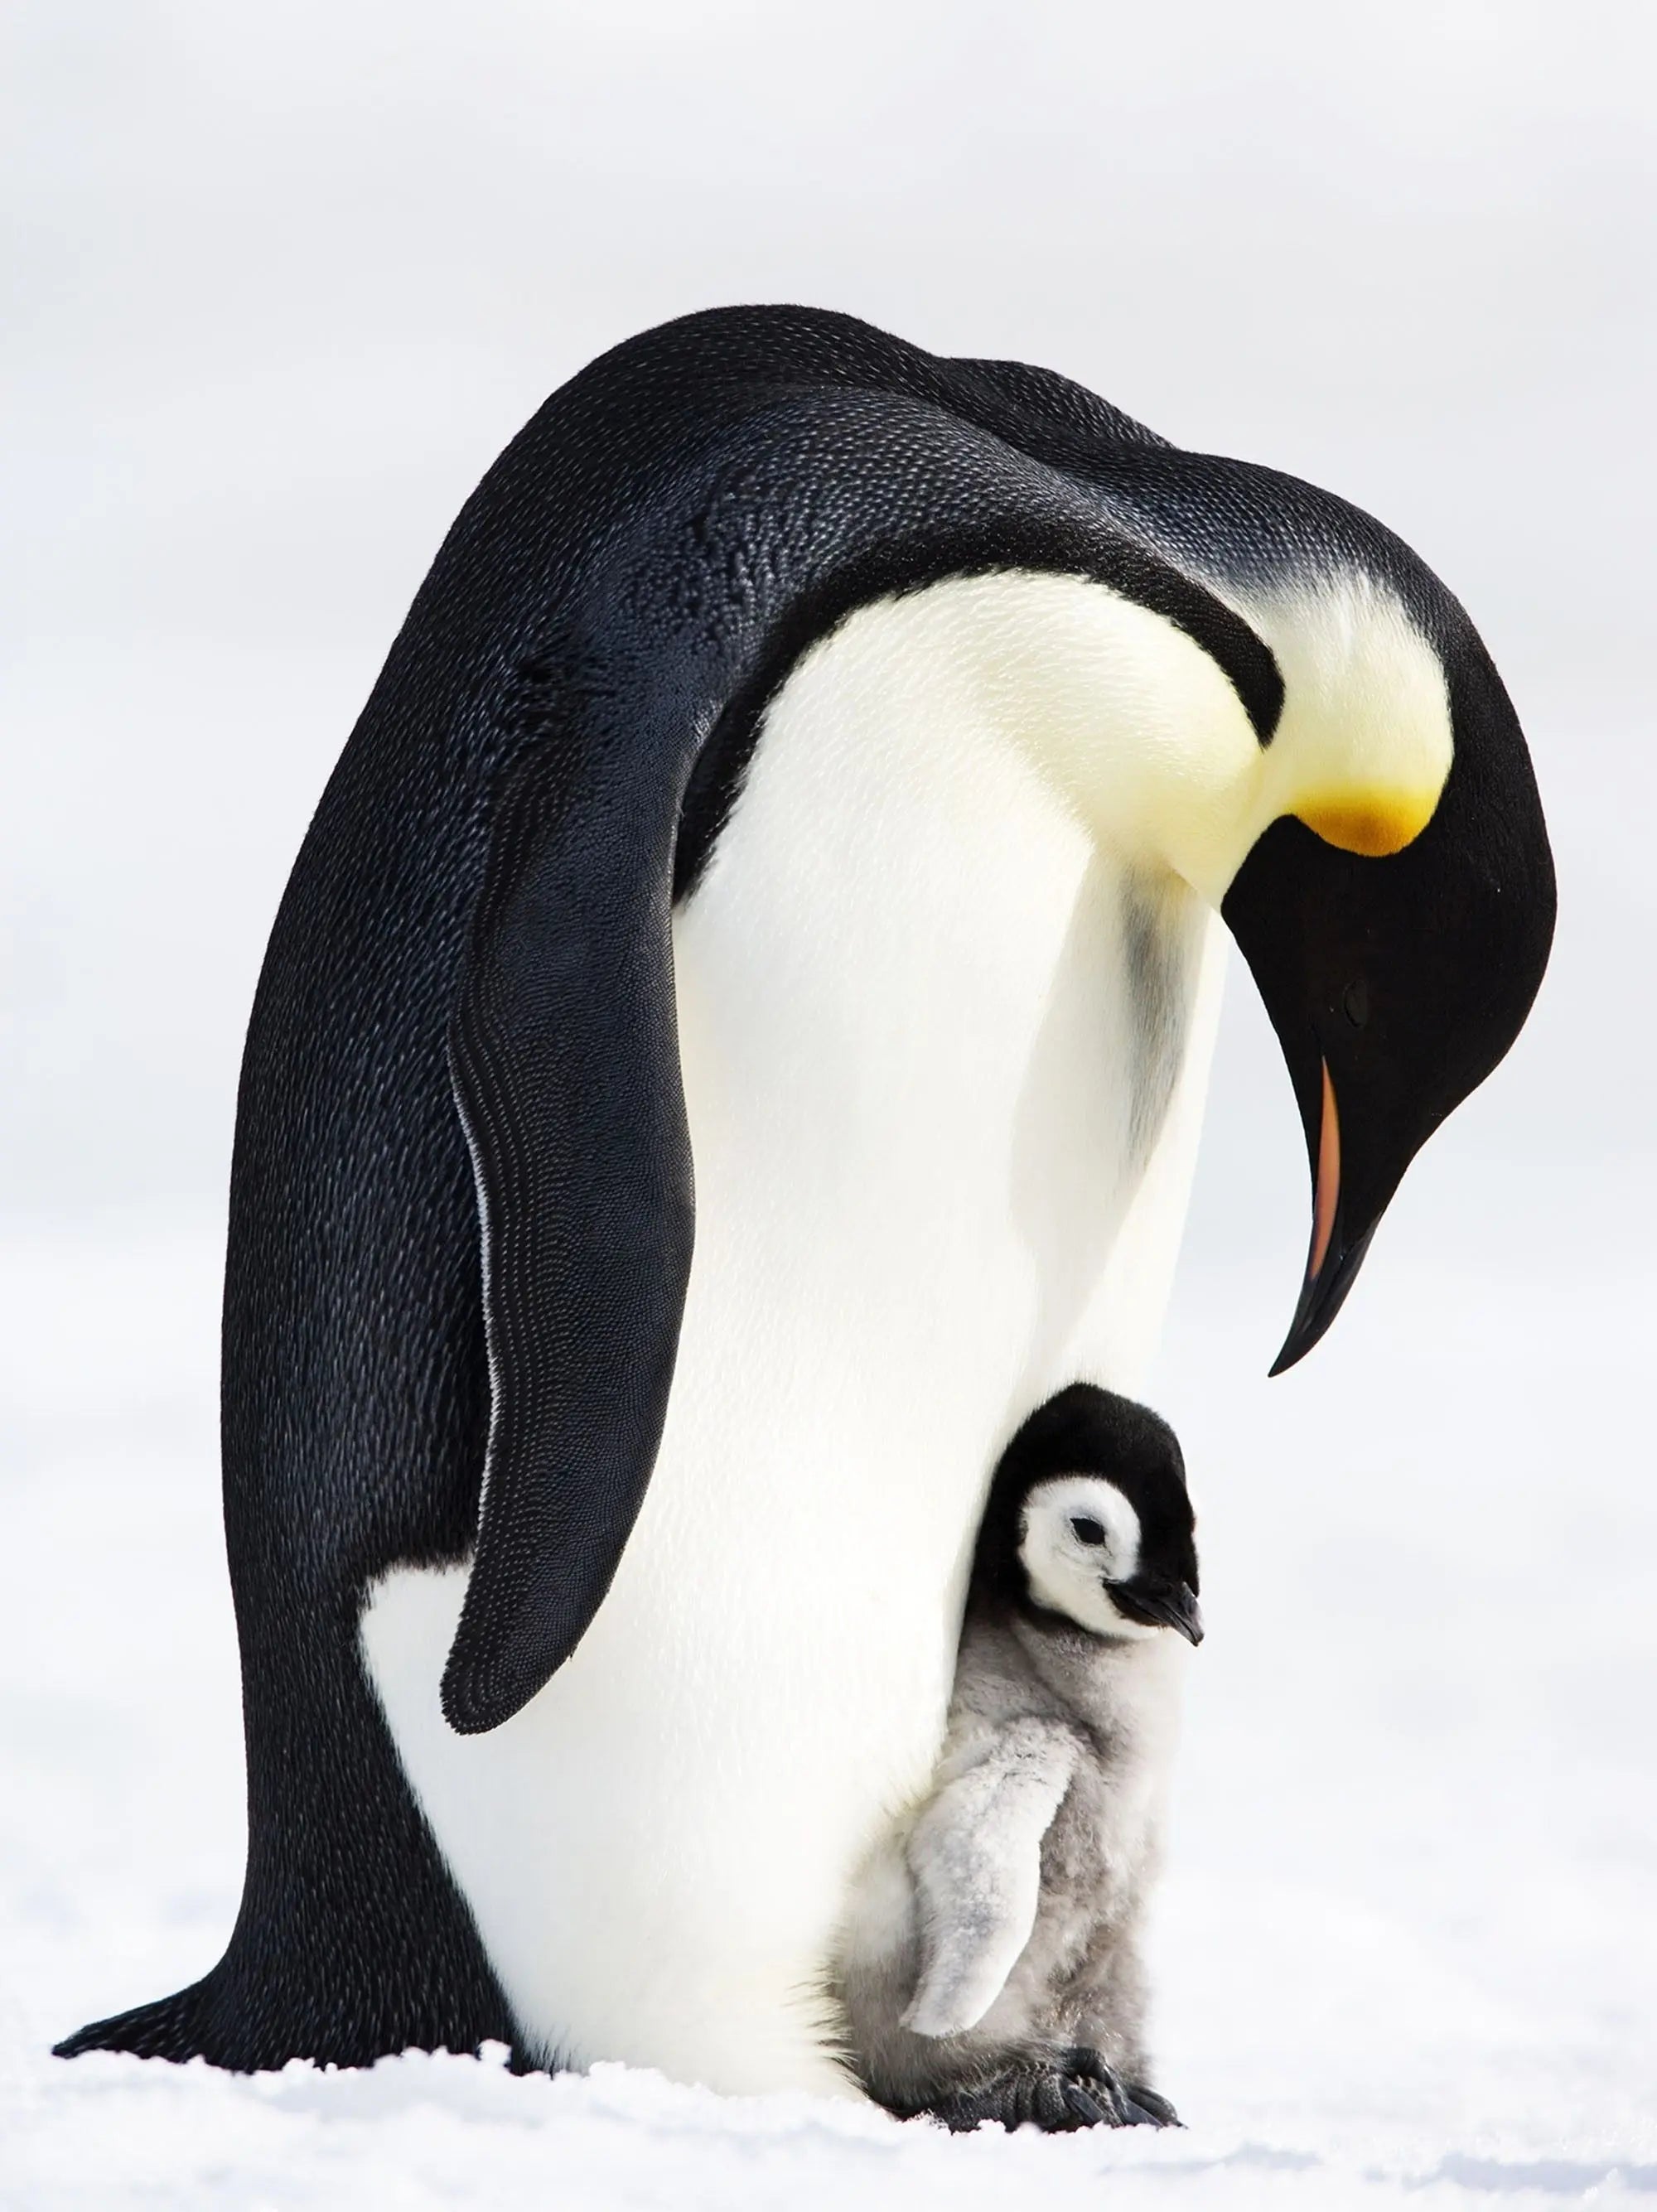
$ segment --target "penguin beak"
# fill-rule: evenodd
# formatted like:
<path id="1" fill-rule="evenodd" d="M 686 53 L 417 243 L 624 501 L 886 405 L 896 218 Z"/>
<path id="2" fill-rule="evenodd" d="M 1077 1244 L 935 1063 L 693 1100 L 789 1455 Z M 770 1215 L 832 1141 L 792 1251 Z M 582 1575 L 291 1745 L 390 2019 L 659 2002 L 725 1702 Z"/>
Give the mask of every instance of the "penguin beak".
<path id="1" fill-rule="evenodd" d="M 1353 1234 L 1347 1232 L 1343 1202 L 1342 1150 L 1338 1106 L 1326 1059 L 1321 1067 L 1320 1122 L 1315 1143 L 1311 1241 L 1304 1279 L 1288 1335 L 1269 1373 L 1274 1376 L 1284 1372 L 1314 1346 L 1332 1323 L 1359 1271 L 1375 1227 L 1374 1219 Z"/>
<path id="2" fill-rule="evenodd" d="M 1125 1615 L 1142 1625 L 1173 1628 L 1194 1647 L 1202 1642 L 1204 1632 L 1196 1593 L 1187 1583 L 1156 1578 L 1107 1586 L 1112 1601 Z"/>

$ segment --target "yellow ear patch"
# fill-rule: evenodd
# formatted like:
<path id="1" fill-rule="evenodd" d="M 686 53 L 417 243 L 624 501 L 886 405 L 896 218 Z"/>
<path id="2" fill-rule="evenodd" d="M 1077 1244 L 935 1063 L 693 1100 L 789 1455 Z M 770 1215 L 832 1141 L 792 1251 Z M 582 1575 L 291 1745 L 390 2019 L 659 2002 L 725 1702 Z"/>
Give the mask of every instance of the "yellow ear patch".
<path id="1" fill-rule="evenodd" d="M 1292 809 L 1295 815 L 1324 841 L 1341 849 L 1366 856 L 1381 857 L 1395 854 L 1409 845 L 1426 826 L 1436 808 L 1440 790 L 1429 793 L 1376 793 L 1369 795 L 1345 795 L 1303 802 Z"/>

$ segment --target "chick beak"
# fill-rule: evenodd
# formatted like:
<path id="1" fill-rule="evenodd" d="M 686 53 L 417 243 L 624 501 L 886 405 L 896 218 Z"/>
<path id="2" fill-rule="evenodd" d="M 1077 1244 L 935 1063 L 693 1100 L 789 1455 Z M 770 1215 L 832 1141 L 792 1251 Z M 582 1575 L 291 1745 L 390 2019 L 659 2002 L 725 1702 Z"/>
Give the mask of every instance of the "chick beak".
<path id="1" fill-rule="evenodd" d="M 1196 1594 L 1187 1583 L 1157 1578 L 1108 1586 L 1112 1601 L 1123 1613 L 1143 1625 L 1173 1628 L 1194 1647 L 1203 1640 L 1204 1630 Z"/>

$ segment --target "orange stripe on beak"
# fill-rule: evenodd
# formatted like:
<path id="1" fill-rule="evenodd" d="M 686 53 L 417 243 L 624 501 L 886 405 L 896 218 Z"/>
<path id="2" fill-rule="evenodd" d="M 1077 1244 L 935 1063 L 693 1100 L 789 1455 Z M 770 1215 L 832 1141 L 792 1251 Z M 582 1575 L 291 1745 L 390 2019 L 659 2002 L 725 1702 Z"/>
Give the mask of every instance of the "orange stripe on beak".
<path id="1" fill-rule="evenodd" d="M 1323 1267 L 1333 1232 L 1340 1185 L 1340 1140 L 1335 1096 L 1326 1060 L 1322 1064 L 1322 1105 L 1314 1199 L 1313 1242 L 1308 1273 L 1308 1282 L 1316 1279 Z"/>

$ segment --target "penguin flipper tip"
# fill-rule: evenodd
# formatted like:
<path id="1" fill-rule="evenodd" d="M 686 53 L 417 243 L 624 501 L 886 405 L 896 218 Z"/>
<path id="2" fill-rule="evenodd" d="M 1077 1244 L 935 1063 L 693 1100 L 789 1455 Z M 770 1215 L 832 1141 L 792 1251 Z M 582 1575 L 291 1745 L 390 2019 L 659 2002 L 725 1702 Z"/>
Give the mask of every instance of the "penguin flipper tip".
<path id="1" fill-rule="evenodd" d="M 528 1620 L 501 1632 L 464 1613 L 444 1669 L 440 1699 L 445 1719 L 456 1733 L 465 1735 L 487 1734 L 508 1722 L 543 1689 L 576 1648 L 596 1607 L 584 1607 L 573 1627 L 561 1604 L 543 1613 L 533 1608 Z"/>

